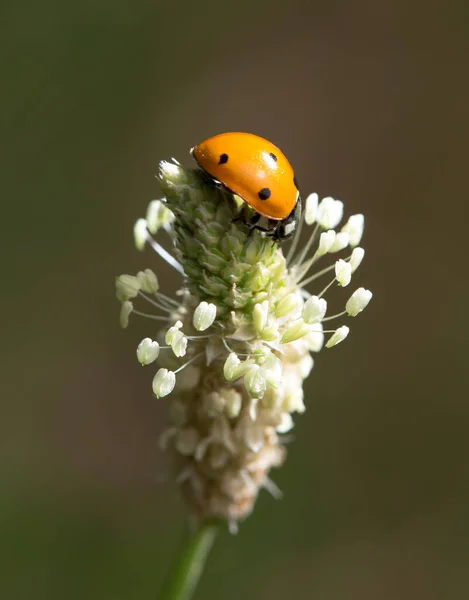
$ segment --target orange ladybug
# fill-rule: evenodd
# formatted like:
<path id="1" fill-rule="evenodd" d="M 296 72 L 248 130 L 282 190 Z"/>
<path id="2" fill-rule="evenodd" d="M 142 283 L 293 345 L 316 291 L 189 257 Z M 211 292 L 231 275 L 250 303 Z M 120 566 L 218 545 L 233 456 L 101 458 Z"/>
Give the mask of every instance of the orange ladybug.
<path id="1" fill-rule="evenodd" d="M 213 178 L 243 199 L 254 212 L 247 216 L 243 214 L 240 218 L 248 227 L 257 229 L 272 237 L 277 241 L 284 241 L 295 233 L 301 213 L 301 201 L 294 171 L 286 157 L 277 147 L 267 140 L 251 133 L 229 132 L 210 137 L 193 148 L 191 153 L 201 168 Z M 262 216 L 266 222 L 263 227 L 261 220 Z"/>

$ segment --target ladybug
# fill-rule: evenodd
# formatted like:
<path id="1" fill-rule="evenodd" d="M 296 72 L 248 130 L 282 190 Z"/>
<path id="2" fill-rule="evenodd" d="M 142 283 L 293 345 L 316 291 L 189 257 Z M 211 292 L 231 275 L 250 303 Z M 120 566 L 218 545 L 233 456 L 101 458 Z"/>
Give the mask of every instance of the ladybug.
<path id="1" fill-rule="evenodd" d="M 258 229 L 279 242 L 285 241 L 293 235 L 296 230 L 301 214 L 301 201 L 296 178 L 292 167 L 282 152 L 268 140 L 250 133 L 229 132 L 210 137 L 191 149 L 191 153 L 201 168 L 214 180 L 220 183 L 230 191 L 242 198 L 252 210 L 243 211 L 238 219 L 243 221 L 248 227 Z"/>

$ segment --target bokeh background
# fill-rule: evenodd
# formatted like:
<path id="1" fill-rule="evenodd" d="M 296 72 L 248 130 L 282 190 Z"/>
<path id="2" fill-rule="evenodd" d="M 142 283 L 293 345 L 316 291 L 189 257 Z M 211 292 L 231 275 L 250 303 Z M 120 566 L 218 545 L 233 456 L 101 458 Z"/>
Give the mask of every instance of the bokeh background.
<path id="1" fill-rule="evenodd" d="M 255 512 L 236 536 L 222 533 L 195 598 L 251 599 L 313 598 L 317 600 L 455 600 L 469 597 L 468 300 L 468 250 L 469 10 L 466 2 L 354 1 L 302 1 L 172 2 L 109 0 L 74 2 L 2 2 L 0 23 L 2 89 L 0 94 L 1 246 L 1 384 L 0 598 L 7 600 L 55 599 L 153 599 L 181 540 L 185 512 L 156 441 L 165 424 L 165 404 L 150 395 L 151 372 L 137 366 L 133 349 L 147 330 L 138 322 L 121 332 L 112 282 L 116 274 L 154 267 L 169 292 L 179 285 L 174 273 L 151 253 L 139 254 L 132 245 L 132 225 L 159 191 L 154 177 L 159 159 L 174 157 L 190 165 L 189 148 L 205 137 L 228 130 L 254 131 L 278 144 L 294 164 L 304 196 L 311 191 L 344 199 L 348 213 L 366 213 L 366 258 L 354 282 L 372 289 L 375 295 L 369 309 L 353 323 L 352 336 L 335 350 L 321 353 L 307 385 L 308 411 L 298 419 L 287 465 L 272 476 L 286 494 L 280 503 L 262 493 Z"/>

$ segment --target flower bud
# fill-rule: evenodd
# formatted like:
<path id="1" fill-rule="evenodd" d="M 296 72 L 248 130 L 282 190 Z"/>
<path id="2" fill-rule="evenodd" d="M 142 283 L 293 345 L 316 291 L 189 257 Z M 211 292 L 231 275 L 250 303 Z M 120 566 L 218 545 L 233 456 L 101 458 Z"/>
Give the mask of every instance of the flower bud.
<path id="1" fill-rule="evenodd" d="M 285 344 L 299 339 L 306 335 L 311 329 L 309 325 L 302 319 L 298 319 L 286 330 L 282 337 L 280 341 L 281 344 Z"/>
<path id="2" fill-rule="evenodd" d="M 235 377 L 235 371 L 237 367 L 241 364 L 241 362 L 235 352 L 231 352 L 228 356 L 224 364 L 224 376 L 227 381 L 234 381 Z"/>
<path id="3" fill-rule="evenodd" d="M 275 312 L 275 316 L 279 318 L 283 317 L 287 315 L 291 312 L 298 307 L 299 302 L 297 293 L 293 293 L 288 294 L 281 299 L 278 303 Z"/>
<path id="4" fill-rule="evenodd" d="M 259 335 L 260 339 L 267 342 L 272 342 L 278 339 L 279 333 L 278 328 L 276 324 L 272 324 L 264 328 L 262 332 Z"/>
<path id="5" fill-rule="evenodd" d="M 251 365 L 250 369 L 247 372 L 244 377 L 245 386 L 249 394 L 254 398 L 260 398 L 265 394 L 266 388 L 267 383 L 265 373 L 263 369 L 258 365 Z"/>
<path id="6" fill-rule="evenodd" d="M 263 331 L 267 324 L 268 317 L 269 311 L 269 303 L 266 299 L 266 301 L 259 303 L 254 306 L 253 313 L 253 323 L 256 330 L 259 333 Z"/>
<path id="7" fill-rule="evenodd" d="M 171 162 L 165 161 L 161 161 L 159 165 L 161 176 L 169 183 L 173 185 L 180 185 L 188 183 L 188 175 L 184 169 L 180 166 Z"/>

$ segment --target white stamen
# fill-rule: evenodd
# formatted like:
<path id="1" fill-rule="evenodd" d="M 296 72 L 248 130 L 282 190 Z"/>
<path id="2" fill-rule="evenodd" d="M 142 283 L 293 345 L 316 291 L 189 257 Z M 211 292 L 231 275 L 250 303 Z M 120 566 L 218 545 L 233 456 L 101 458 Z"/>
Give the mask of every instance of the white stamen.
<path id="1" fill-rule="evenodd" d="M 224 365 L 224 376 L 227 381 L 233 381 L 241 377 L 250 369 L 252 365 L 252 361 L 247 361 L 241 362 L 236 354 L 232 351 L 227 358 Z"/>
<path id="2" fill-rule="evenodd" d="M 165 335 L 165 342 L 170 345 L 171 345 L 174 334 L 179 331 L 182 327 L 183 323 L 179 320 L 175 322 L 175 324 L 168 329 Z"/>
<path id="3" fill-rule="evenodd" d="M 176 357 L 180 358 L 181 357 L 185 356 L 187 348 L 188 340 L 181 331 L 179 331 L 174 333 L 171 344 L 171 347 Z"/>
<path id="4" fill-rule="evenodd" d="M 186 353 L 187 345 L 188 341 L 185 335 L 179 330 L 182 326 L 182 321 L 177 321 L 174 326 L 170 327 L 166 333 L 165 338 L 165 342 L 170 345 L 176 357 L 183 357 Z"/>
<path id="5" fill-rule="evenodd" d="M 345 232 L 337 233 L 333 244 L 329 249 L 329 253 L 335 253 L 340 251 L 347 247 L 349 243 L 349 234 Z"/>
<path id="6" fill-rule="evenodd" d="M 299 255 L 292 260 L 293 264 L 301 267 L 304 260 L 311 247 L 315 241 L 319 230 L 319 224 L 316 225 L 306 244 L 303 247 Z"/>
<path id="7" fill-rule="evenodd" d="M 127 328 L 130 314 L 133 312 L 133 306 L 132 302 L 128 301 L 124 301 L 121 306 L 120 317 L 120 324 L 122 328 Z"/>
<path id="8" fill-rule="evenodd" d="M 297 270 L 295 273 L 295 279 L 298 283 L 307 273 L 312 266 L 317 260 L 328 252 L 335 240 L 336 234 L 335 230 L 329 230 L 329 231 L 321 233 L 320 238 L 319 245 L 313 257 L 299 265 Z"/>
<path id="9" fill-rule="evenodd" d="M 175 386 L 176 378 L 175 373 L 164 368 L 160 368 L 157 372 L 153 379 L 152 385 L 153 391 L 157 398 L 166 396 L 172 392 Z"/>
<path id="10" fill-rule="evenodd" d="M 317 222 L 325 229 L 334 229 L 342 219 L 344 206 L 342 202 L 331 197 L 326 197 L 319 203 L 316 218 Z"/>
<path id="11" fill-rule="evenodd" d="M 185 275 L 184 270 L 181 264 L 168 252 L 157 242 L 151 237 L 149 237 L 148 242 L 151 246 L 160 256 L 162 258 L 171 266 L 183 275 Z"/>
<path id="12" fill-rule="evenodd" d="M 137 278 L 137 277 L 125 274 L 123 274 L 116 278 L 115 287 L 116 285 L 116 295 L 118 300 L 123 301 L 133 298 L 137 296 L 141 288 L 141 284 Z"/>
<path id="13" fill-rule="evenodd" d="M 146 269 L 137 273 L 137 278 L 141 286 L 140 290 L 146 293 L 154 294 L 158 291 L 159 287 L 158 279 L 155 273 L 150 269 Z"/>
<path id="14" fill-rule="evenodd" d="M 194 312 L 193 321 L 194 328 L 198 331 L 204 331 L 210 327 L 213 323 L 215 319 L 217 310 L 216 305 L 212 303 L 208 303 L 204 301 L 197 306 Z"/>
<path id="15" fill-rule="evenodd" d="M 350 263 L 340 259 L 335 263 L 335 270 L 336 278 L 338 282 L 341 287 L 345 287 L 349 284 L 351 280 L 352 270 Z"/>
<path id="16" fill-rule="evenodd" d="M 263 486 L 271 495 L 274 499 L 278 500 L 282 499 L 283 495 L 282 491 L 280 489 L 274 481 L 268 477 L 266 477 L 264 481 Z"/>
<path id="17" fill-rule="evenodd" d="M 299 286 L 305 286 L 317 279 L 323 275 L 333 270 L 334 270 L 334 265 L 331 265 L 317 272 L 311 276 L 304 280 L 298 283 Z"/>
<path id="18" fill-rule="evenodd" d="M 307 225 L 312 225 L 316 220 L 318 205 L 319 197 L 317 193 L 312 193 L 306 198 L 305 203 L 305 221 Z"/>
<path id="19" fill-rule="evenodd" d="M 362 287 L 356 290 L 349 299 L 346 304 L 346 310 L 349 316 L 355 317 L 368 305 L 372 297 L 372 292 Z"/>
<path id="20" fill-rule="evenodd" d="M 337 329 L 333 334 L 326 344 L 326 348 L 330 348 L 336 345 L 341 342 L 348 336 L 349 332 L 350 331 L 348 327 L 344 325 Z"/>
<path id="21" fill-rule="evenodd" d="M 275 389 L 277 389 L 281 386 L 283 377 L 283 367 L 281 361 L 275 354 L 271 353 L 266 359 L 261 368 L 263 369 L 265 374 L 266 380 L 268 385 Z"/>
<path id="22" fill-rule="evenodd" d="M 275 312 L 275 316 L 279 318 L 283 317 L 287 315 L 298 307 L 299 302 L 298 295 L 292 292 L 284 297 L 277 305 Z"/>
<path id="23" fill-rule="evenodd" d="M 141 365 L 146 365 L 150 364 L 157 359 L 159 355 L 160 349 L 158 342 L 150 339 L 152 338 L 144 338 L 140 343 L 137 348 L 137 358 Z"/>
<path id="24" fill-rule="evenodd" d="M 318 258 L 324 255 L 329 252 L 333 245 L 335 241 L 336 237 L 336 232 L 333 230 L 329 230 L 329 231 L 321 233 L 319 242 L 319 246 L 315 254 L 315 257 Z"/>
<path id="25" fill-rule="evenodd" d="M 170 211 L 162 200 L 154 200 L 149 203 L 147 211 L 146 218 L 148 229 L 153 235 L 161 228 L 166 226 L 174 221 L 174 215 L 171 210 Z"/>
<path id="26" fill-rule="evenodd" d="M 349 261 L 352 268 L 352 273 L 354 273 L 361 263 L 363 259 L 365 254 L 365 250 L 364 249 L 360 247 L 356 247 L 353 251 Z"/>
<path id="27" fill-rule="evenodd" d="M 201 357 L 202 357 L 204 353 L 202 351 L 194 356 L 180 367 L 175 371 L 174 372 L 175 375 L 185 369 L 195 361 Z"/>
<path id="28" fill-rule="evenodd" d="M 303 320 L 308 324 L 312 324 L 321 322 L 326 312 L 327 308 L 327 303 L 324 299 L 317 296 L 311 296 L 305 303 L 303 308 L 302 315 Z"/>
<path id="29" fill-rule="evenodd" d="M 142 312 L 134 309 L 133 313 L 139 316 L 154 320 L 163 321 L 167 322 L 169 318 L 165 317 Z"/>
<path id="30" fill-rule="evenodd" d="M 362 214 L 351 215 L 346 224 L 342 227 L 341 232 L 345 232 L 349 234 L 350 240 L 350 245 L 352 248 L 358 246 L 361 240 L 363 234 L 364 228 L 364 215 Z"/>
<path id="31" fill-rule="evenodd" d="M 135 223 L 133 232 L 134 234 L 134 242 L 136 247 L 139 251 L 143 251 L 144 248 L 149 236 L 146 219 L 140 218 Z"/>
<path id="32" fill-rule="evenodd" d="M 171 315 L 173 314 L 174 310 L 173 308 L 168 308 L 167 305 L 162 302 L 157 302 L 159 301 L 155 300 L 142 292 L 138 294 L 143 298 L 149 303 L 159 309 Z"/>
<path id="33" fill-rule="evenodd" d="M 307 334 L 311 329 L 309 325 L 302 319 L 298 319 L 286 330 L 282 337 L 280 341 L 281 344 L 286 344 L 292 342 L 301 338 Z"/>

